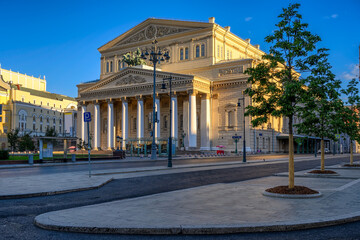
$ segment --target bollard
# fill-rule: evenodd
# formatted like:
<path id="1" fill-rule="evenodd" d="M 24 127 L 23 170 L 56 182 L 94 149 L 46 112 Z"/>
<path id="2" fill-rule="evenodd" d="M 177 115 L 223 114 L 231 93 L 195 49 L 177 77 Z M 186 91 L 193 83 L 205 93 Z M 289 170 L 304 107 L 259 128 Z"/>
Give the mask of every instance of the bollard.
<path id="1" fill-rule="evenodd" d="M 72 162 L 76 162 L 76 155 L 74 154 L 72 154 L 71 157 Z"/>
<path id="2" fill-rule="evenodd" d="M 33 160 L 33 154 L 29 154 L 28 157 L 28 163 L 31 165 L 33 165 L 34 161 Z"/>

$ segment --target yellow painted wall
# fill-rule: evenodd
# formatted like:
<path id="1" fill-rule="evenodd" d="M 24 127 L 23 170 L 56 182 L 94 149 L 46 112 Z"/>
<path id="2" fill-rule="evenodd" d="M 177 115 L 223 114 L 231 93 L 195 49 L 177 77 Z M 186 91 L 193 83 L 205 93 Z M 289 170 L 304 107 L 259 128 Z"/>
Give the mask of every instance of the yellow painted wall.
<path id="1" fill-rule="evenodd" d="M 2 75 L 5 82 L 11 82 L 14 84 L 19 84 L 27 88 L 29 88 L 41 91 L 46 91 L 46 82 L 45 77 L 41 78 L 30 76 L 9 70 L 3 69 L 0 68 L 0 74 Z"/>

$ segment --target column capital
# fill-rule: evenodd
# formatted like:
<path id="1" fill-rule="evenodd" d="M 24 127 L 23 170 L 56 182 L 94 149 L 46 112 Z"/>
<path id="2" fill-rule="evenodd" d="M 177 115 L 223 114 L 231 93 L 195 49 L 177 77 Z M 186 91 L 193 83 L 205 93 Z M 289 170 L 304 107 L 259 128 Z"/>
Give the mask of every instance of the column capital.
<path id="1" fill-rule="evenodd" d="M 211 95 L 208 93 L 202 93 L 201 96 L 202 99 L 210 99 Z"/>
<path id="2" fill-rule="evenodd" d="M 193 89 L 189 90 L 186 92 L 190 95 L 194 95 L 198 94 L 198 91 Z"/>
<path id="3" fill-rule="evenodd" d="M 135 98 L 139 101 L 140 100 L 144 100 L 143 95 L 137 95 Z"/>
<path id="4" fill-rule="evenodd" d="M 100 105 L 100 101 L 99 100 L 95 100 L 91 102 L 95 105 Z"/>
<path id="5" fill-rule="evenodd" d="M 122 97 L 120 98 L 122 102 L 127 102 L 128 100 L 126 96 L 124 97 Z"/>
<path id="6" fill-rule="evenodd" d="M 88 102 L 84 101 L 80 101 L 77 103 L 81 106 L 87 106 L 88 104 Z"/>
<path id="7" fill-rule="evenodd" d="M 113 104 L 114 103 L 114 99 L 110 98 L 105 100 L 107 101 L 108 104 Z"/>

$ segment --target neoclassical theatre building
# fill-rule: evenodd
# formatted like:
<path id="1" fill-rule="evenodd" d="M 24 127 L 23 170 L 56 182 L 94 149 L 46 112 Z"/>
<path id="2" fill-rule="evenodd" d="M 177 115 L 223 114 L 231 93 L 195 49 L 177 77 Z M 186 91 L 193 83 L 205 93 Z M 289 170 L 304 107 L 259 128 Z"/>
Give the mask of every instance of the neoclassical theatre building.
<path id="1" fill-rule="evenodd" d="M 288 148 L 287 124 L 285 119 L 272 118 L 268 124 L 255 129 L 250 124 L 250 117 L 246 117 L 243 125 L 243 102 L 238 106 L 238 99 L 244 97 L 243 92 L 247 87 L 247 77 L 243 72 L 260 60 L 264 52 L 260 50 L 260 46 L 251 44 L 249 39 L 242 39 L 231 32 L 229 27 L 218 26 L 213 17 L 207 22 L 196 22 L 158 19 L 150 18 L 102 46 L 98 49 L 101 54 L 101 72 L 99 80 L 78 84 L 79 115 L 88 110 L 92 115 L 90 126 L 90 133 L 93 149 L 116 149 L 121 143 L 116 140 L 122 138 L 122 146 L 129 148 L 129 144 L 151 146 L 153 94 L 153 68 L 150 62 L 145 65 L 128 67 L 121 61 L 124 54 L 135 51 L 149 49 L 153 46 L 152 42 L 156 39 L 158 47 L 169 52 L 170 59 L 157 65 L 156 78 L 156 108 L 157 122 L 154 131 L 158 144 L 169 137 L 170 126 L 169 105 L 173 105 L 172 127 L 171 131 L 178 149 L 183 148 L 190 150 L 216 150 L 216 146 L 223 145 L 227 151 L 232 151 L 236 148 L 233 136 L 241 136 L 238 147 L 242 151 L 243 129 L 245 129 L 247 151 L 258 152 L 285 152 Z M 78 117 L 78 137 L 87 141 L 87 129 L 83 119 Z M 161 88 L 163 78 L 172 77 L 172 89 L 174 93 L 170 99 L 168 82 L 166 81 L 167 88 L 164 92 Z M 301 152 L 313 151 L 313 140 L 308 137 L 302 147 Z M 245 107 L 251 104 L 250 98 L 245 96 Z"/>

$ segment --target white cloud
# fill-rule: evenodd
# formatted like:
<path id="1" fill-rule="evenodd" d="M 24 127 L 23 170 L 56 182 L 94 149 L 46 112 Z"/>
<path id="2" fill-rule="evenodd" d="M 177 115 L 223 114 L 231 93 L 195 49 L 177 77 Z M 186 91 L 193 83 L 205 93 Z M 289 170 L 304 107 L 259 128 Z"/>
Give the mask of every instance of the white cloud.
<path id="1" fill-rule="evenodd" d="M 338 18 L 339 15 L 335 13 L 336 14 L 333 14 L 329 16 L 325 16 L 324 19 L 334 19 Z"/>
<path id="2" fill-rule="evenodd" d="M 252 17 L 246 17 L 245 20 L 247 22 L 251 21 L 252 19 Z"/>
<path id="3" fill-rule="evenodd" d="M 341 75 L 342 78 L 346 80 L 350 80 L 354 78 L 358 78 L 359 74 L 359 65 L 355 64 L 351 64 L 349 67 L 349 70 L 347 72 L 343 72 Z"/>

